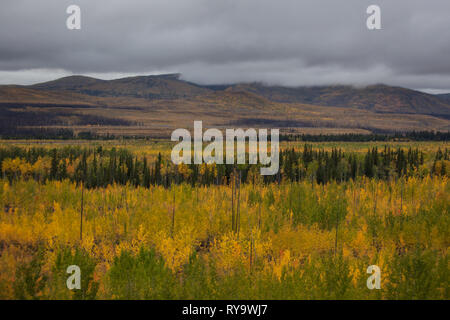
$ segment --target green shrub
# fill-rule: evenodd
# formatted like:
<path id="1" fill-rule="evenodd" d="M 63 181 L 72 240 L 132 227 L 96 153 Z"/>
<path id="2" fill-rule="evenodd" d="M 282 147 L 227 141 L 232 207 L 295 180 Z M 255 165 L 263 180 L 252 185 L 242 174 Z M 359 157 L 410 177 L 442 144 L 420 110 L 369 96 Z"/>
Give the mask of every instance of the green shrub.
<path id="1" fill-rule="evenodd" d="M 166 267 L 162 258 L 155 253 L 154 249 L 145 249 L 141 248 L 140 252 L 135 256 L 127 251 L 122 251 L 120 255 L 115 258 L 108 275 L 109 284 L 109 288 L 112 298 L 123 299 L 169 299 L 174 298 L 175 278 L 170 269 Z"/>
<path id="2" fill-rule="evenodd" d="M 53 298 L 62 299 L 87 300 L 91 300 L 96 298 L 99 285 L 93 278 L 96 265 L 95 261 L 84 249 L 64 247 L 58 252 L 53 269 L 53 276 L 51 290 Z M 67 287 L 67 279 L 71 275 L 67 273 L 67 268 L 71 265 L 75 265 L 79 267 L 81 271 L 81 289 L 77 289 L 69 290 Z"/>

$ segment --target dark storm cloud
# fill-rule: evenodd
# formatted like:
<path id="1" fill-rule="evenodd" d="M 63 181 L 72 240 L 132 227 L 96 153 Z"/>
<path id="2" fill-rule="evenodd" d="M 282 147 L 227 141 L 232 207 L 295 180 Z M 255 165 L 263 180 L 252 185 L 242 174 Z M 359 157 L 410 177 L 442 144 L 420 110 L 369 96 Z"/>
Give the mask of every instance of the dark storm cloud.
<path id="1" fill-rule="evenodd" d="M 0 6 L 0 83 L 28 83 L 70 74 L 88 74 L 106 78 L 131 74 L 144 74 L 156 72 L 181 72 L 186 79 L 202 83 L 220 83 L 246 81 L 260 81 L 290 85 L 304 85 L 346 83 L 361 85 L 381 82 L 415 88 L 450 89 L 450 0 L 304 0 L 152 0 L 148 1 L 128 0 L 70 0 L 3 0 Z M 366 28 L 366 8 L 371 4 L 378 4 L 382 10 L 382 30 L 370 31 Z M 71 3 L 81 6 L 82 30 L 67 30 L 65 24 L 67 16 L 66 9 Z"/>

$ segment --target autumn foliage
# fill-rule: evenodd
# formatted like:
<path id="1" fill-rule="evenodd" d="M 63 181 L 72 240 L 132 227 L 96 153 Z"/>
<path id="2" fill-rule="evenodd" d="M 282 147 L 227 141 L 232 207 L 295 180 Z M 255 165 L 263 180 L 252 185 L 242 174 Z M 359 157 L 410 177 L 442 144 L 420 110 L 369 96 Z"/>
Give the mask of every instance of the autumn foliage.
<path id="1" fill-rule="evenodd" d="M 53 163 L 51 149 L 36 155 L 33 161 L 27 161 L 26 156 L 3 157 L 0 187 L 0 299 L 339 299 L 449 299 L 448 247 L 450 238 L 448 160 L 446 150 L 419 146 L 415 152 L 413 148 L 408 161 L 408 149 L 403 149 L 406 173 L 397 168 L 394 159 L 385 168 L 380 157 L 374 165 L 373 148 L 347 151 L 344 146 L 336 168 L 345 165 L 346 179 L 331 175 L 324 181 L 317 180 L 320 159 L 312 159 L 306 168 L 303 161 L 296 161 L 296 153 L 285 153 L 292 163 L 291 167 L 284 166 L 280 177 L 272 181 L 263 181 L 249 168 L 244 182 L 238 166 L 225 175 L 227 181 L 202 183 L 202 172 L 218 172 L 214 167 L 199 168 L 197 180 L 170 180 L 165 184 L 150 179 L 147 185 L 142 160 L 137 183 L 118 181 L 99 186 L 90 183 L 79 169 L 86 160 L 88 173 L 94 160 L 94 152 L 84 158 L 83 150 L 71 156 L 70 150 L 58 149 L 57 164 Z M 83 272 L 82 289 L 70 291 L 66 286 L 66 267 L 73 264 L 79 265 Z M 378 265 L 381 269 L 381 290 L 369 290 L 366 285 L 368 265 Z M 157 152 L 146 156 L 131 148 L 130 155 L 149 158 L 146 167 L 154 171 L 154 165 L 160 161 L 159 174 L 165 176 L 164 160 L 158 160 Z M 191 177 L 193 168 L 180 166 L 177 171 L 180 176 Z M 353 155 L 357 162 L 357 175 L 351 176 Z M 328 159 L 340 156 L 330 149 Z M 295 176 L 299 172 L 303 175 L 291 180 L 289 173 Z M 372 171 L 372 176 L 363 173 L 365 169 Z M 392 149 L 391 155 L 395 156 L 397 149 Z M 64 170 L 66 177 L 58 176 Z"/>

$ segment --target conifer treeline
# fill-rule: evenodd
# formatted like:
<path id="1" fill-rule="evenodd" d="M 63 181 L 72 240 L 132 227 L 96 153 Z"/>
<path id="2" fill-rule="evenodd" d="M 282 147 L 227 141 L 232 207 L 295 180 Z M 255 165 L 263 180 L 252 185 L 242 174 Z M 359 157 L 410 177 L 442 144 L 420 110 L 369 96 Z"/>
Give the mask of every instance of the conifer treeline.
<path id="1" fill-rule="evenodd" d="M 78 183 L 83 182 L 88 187 L 103 187 L 114 183 L 148 187 L 152 185 L 160 185 L 169 186 L 173 183 L 183 182 L 206 185 L 230 183 L 234 171 L 239 170 L 242 183 L 253 183 L 257 181 L 268 183 L 273 182 L 310 180 L 311 182 L 326 183 L 331 181 L 342 182 L 364 176 L 371 178 L 388 179 L 405 176 L 433 174 L 438 175 L 448 175 L 449 149 L 439 150 L 434 154 L 428 156 L 432 164 L 427 167 L 424 163 L 425 153 L 417 149 L 393 149 L 387 146 L 380 150 L 375 147 L 368 150 L 366 154 L 346 153 L 339 149 L 334 149 L 330 152 L 314 148 L 306 143 L 302 150 L 289 149 L 280 151 L 280 170 L 275 176 L 260 176 L 260 165 L 205 165 L 175 165 L 168 159 L 163 159 L 160 153 L 151 163 L 145 156 L 136 156 L 126 149 L 83 148 L 73 146 L 55 149 L 9 147 L 0 149 L 0 165 L 1 175 L 12 181 L 19 178 L 32 178 L 40 181 L 69 179 Z"/>
<path id="2" fill-rule="evenodd" d="M 450 132 L 416 131 L 410 131 L 408 132 L 392 132 L 382 133 L 362 134 L 355 133 L 333 134 L 300 134 L 280 135 L 280 141 L 294 141 L 317 142 L 325 142 L 329 141 L 338 142 L 359 142 L 382 141 L 450 141 Z"/>
<path id="3" fill-rule="evenodd" d="M 98 134 L 91 131 L 75 132 L 69 128 L 29 127 L 20 127 L 10 121 L 2 120 L 0 114 L 0 139 L 30 139 L 53 140 L 68 140 L 72 139 L 87 140 L 103 140 L 126 139 L 140 139 L 144 140 L 161 139 L 167 139 L 167 136 L 157 136 L 140 135 Z M 284 134 L 280 135 L 280 141 L 326 142 L 348 142 L 395 141 L 450 141 L 450 132 L 416 131 L 409 131 L 407 132 L 389 132 L 365 134 L 352 133 L 336 134 Z M 106 120 L 93 117 L 83 120 L 90 124 L 105 123 Z M 112 125 L 118 125 L 129 126 L 134 123 L 113 119 Z"/>

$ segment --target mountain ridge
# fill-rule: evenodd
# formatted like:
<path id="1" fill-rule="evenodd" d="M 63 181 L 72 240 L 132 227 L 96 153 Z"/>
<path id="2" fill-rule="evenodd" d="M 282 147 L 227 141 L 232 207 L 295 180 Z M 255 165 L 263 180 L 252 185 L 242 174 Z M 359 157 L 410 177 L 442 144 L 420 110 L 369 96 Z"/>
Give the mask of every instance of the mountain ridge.
<path id="1" fill-rule="evenodd" d="M 46 91 L 66 91 L 89 96 L 110 98 L 119 97 L 139 98 L 149 100 L 159 100 L 188 99 L 208 95 L 214 92 L 226 91 L 231 92 L 248 92 L 276 103 L 296 103 L 334 107 L 344 107 L 371 110 L 377 113 L 429 114 L 439 116 L 450 116 L 450 95 L 434 95 L 402 87 L 379 84 L 357 87 L 349 85 L 309 86 L 302 86 L 292 87 L 276 85 L 269 85 L 257 82 L 247 83 L 203 85 L 181 79 L 181 74 L 163 74 L 161 75 L 137 76 L 106 80 L 78 75 L 71 76 L 23 87 L 31 89 Z"/>
<path id="2" fill-rule="evenodd" d="M 105 80 L 82 76 L 79 75 L 66 77 L 47 82 L 35 84 L 27 87 L 34 89 L 43 90 L 58 90 L 69 91 L 99 97 L 115 97 L 120 96 L 149 99 L 169 99 L 193 96 L 200 94 L 206 94 L 209 90 L 195 84 L 185 81 L 179 79 L 180 74 L 166 74 L 162 75 L 138 76 L 121 78 L 109 80 Z"/>
<path id="3" fill-rule="evenodd" d="M 345 85 L 298 87 L 272 86 L 260 83 L 248 83 L 213 85 L 203 85 L 183 80 L 179 74 L 160 75 L 140 76 L 106 80 L 76 75 L 27 86 L 11 85 L 0 86 L 0 125 L 7 126 L 14 122 L 19 127 L 48 125 L 58 127 L 68 127 L 80 131 L 90 131 L 102 134 L 110 133 L 145 134 L 151 136 L 169 136 L 172 129 L 192 126 L 193 121 L 202 120 L 205 126 L 224 128 L 230 125 L 276 127 L 286 133 L 311 132 L 377 132 L 439 130 L 450 131 L 450 102 L 446 102 L 446 96 L 437 96 L 409 89 L 381 84 L 359 87 Z"/>

